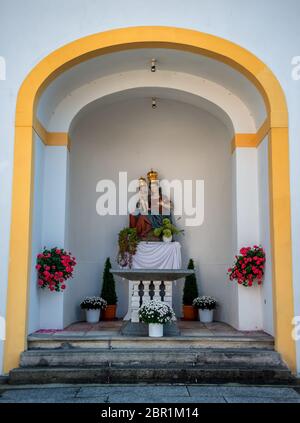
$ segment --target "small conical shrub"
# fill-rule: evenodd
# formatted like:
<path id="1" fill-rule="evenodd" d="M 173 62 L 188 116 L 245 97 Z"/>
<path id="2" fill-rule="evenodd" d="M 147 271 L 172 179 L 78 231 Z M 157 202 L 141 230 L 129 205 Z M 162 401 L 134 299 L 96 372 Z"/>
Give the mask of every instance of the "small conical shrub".
<path id="1" fill-rule="evenodd" d="M 186 276 L 185 281 L 183 293 L 183 305 L 192 305 L 193 301 L 197 296 L 198 298 L 198 288 L 197 286 L 196 275 L 194 274 L 193 274 Z M 193 259 L 189 259 L 188 269 L 190 270 L 194 270 L 194 263 Z"/>
<path id="2" fill-rule="evenodd" d="M 111 266 L 112 268 L 109 257 L 108 259 L 107 257 L 105 264 L 105 266 L 103 274 L 103 281 L 102 288 L 101 297 L 106 300 L 108 305 L 116 305 L 117 303 L 117 297 L 115 287 L 115 282 L 113 274 L 110 272 Z"/>

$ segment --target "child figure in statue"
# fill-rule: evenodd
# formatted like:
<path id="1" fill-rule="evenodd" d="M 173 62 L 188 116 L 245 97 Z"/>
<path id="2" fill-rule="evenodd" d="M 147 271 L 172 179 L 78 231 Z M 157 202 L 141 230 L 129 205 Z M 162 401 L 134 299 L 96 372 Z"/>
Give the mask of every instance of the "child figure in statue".
<path id="1" fill-rule="evenodd" d="M 137 211 L 134 215 L 130 214 L 130 228 L 136 228 L 138 237 L 145 240 L 157 240 L 152 233 L 154 229 L 162 226 L 163 219 L 167 217 L 171 220 L 171 213 L 172 205 L 170 200 L 166 197 L 162 195 L 162 191 L 157 177 L 157 173 L 152 170 L 147 174 L 148 180 L 148 186 L 145 178 L 139 178 L 139 190 L 140 198 L 137 204 Z"/>

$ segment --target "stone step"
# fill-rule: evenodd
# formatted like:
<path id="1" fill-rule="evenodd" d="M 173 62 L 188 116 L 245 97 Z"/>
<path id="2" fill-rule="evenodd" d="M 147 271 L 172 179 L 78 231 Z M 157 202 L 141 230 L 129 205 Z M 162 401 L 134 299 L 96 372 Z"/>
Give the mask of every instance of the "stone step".
<path id="1" fill-rule="evenodd" d="M 104 336 L 86 335 L 84 336 L 61 333 L 63 334 L 47 335 L 40 334 L 36 335 L 32 335 L 28 337 L 28 349 L 47 349 L 70 348 L 121 349 L 124 348 L 132 349 L 136 348 L 141 349 L 148 349 L 152 348 L 157 349 L 165 349 L 217 348 L 235 349 L 239 348 L 244 349 L 263 349 L 274 350 L 274 342 L 272 338 L 268 336 L 256 336 L 252 337 L 244 336 L 196 336 L 179 336 L 165 337 L 157 339 L 148 337 L 138 336 Z"/>
<path id="2" fill-rule="evenodd" d="M 221 383 L 274 384 L 284 384 L 293 383 L 294 381 L 289 371 L 285 368 L 280 367 L 268 368 L 259 367 L 253 368 L 243 368 L 231 367 L 223 368 L 214 366 L 190 367 L 180 365 L 176 367 L 165 365 L 151 367 L 130 366 L 121 368 L 115 367 L 67 367 L 63 368 L 47 367 L 38 368 L 30 367 L 14 369 L 10 373 L 9 384 L 38 384 L 61 383 L 76 383 L 80 384 L 89 383 L 191 383 L 205 383 L 210 384 L 217 383 Z"/>
<path id="3" fill-rule="evenodd" d="M 216 365 L 219 367 L 229 366 L 250 367 L 260 366 L 267 367 L 282 366 L 283 365 L 280 355 L 274 351 L 260 349 L 259 352 L 255 349 L 221 349 L 195 348 L 185 349 L 181 348 L 169 349 L 164 348 L 156 349 L 140 349 L 136 348 L 128 349 L 121 348 L 113 349 L 101 349 L 63 348 L 61 349 L 35 349 L 28 350 L 22 353 L 20 361 L 20 367 L 62 367 L 77 366 L 81 367 L 86 366 L 123 366 L 127 365 L 140 366 L 145 366 L 170 364 L 191 366 L 208 365 Z"/>

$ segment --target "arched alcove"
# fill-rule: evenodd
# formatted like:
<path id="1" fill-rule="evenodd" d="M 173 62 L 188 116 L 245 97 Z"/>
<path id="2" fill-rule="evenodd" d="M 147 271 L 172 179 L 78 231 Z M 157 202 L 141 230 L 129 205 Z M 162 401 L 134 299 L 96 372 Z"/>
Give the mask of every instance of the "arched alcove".
<path id="1" fill-rule="evenodd" d="M 34 262 L 32 240 L 32 223 L 36 217 L 32 201 L 38 190 L 38 180 L 33 190 L 34 173 L 37 174 L 39 161 L 34 161 L 34 149 L 40 159 L 45 154 L 46 168 L 51 174 L 54 164 L 58 167 L 67 163 L 67 149 L 60 151 L 60 162 L 56 156 L 55 149 L 60 148 L 66 138 L 61 128 L 56 128 L 49 118 L 49 111 L 55 115 L 54 108 L 50 106 L 42 127 L 36 119 L 36 109 L 40 95 L 44 92 L 46 97 L 40 99 L 48 104 L 45 89 L 49 86 L 49 96 L 51 89 L 50 83 L 69 69 L 74 69 L 79 63 L 123 51 L 154 48 L 183 51 L 202 58 L 208 58 L 233 69 L 254 85 L 263 99 L 267 113 L 267 119 L 265 123 L 260 120 L 263 115 L 256 107 L 251 107 L 258 97 L 250 95 L 244 102 L 245 109 L 249 110 L 249 122 L 252 118 L 253 130 L 242 134 L 234 134 L 234 147 L 249 147 L 237 149 L 235 157 L 236 163 L 235 170 L 236 180 L 243 181 L 236 191 L 236 196 L 241 199 L 245 181 L 248 177 L 254 162 L 258 170 L 255 174 L 259 176 L 259 159 L 262 171 L 265 167 L 265 160 L 269 160 L 270 178 L 268 182 L 270 187 L 270 224 L 273 271 L 272 275 L 274 298 L 274 314 L 276 347 L 293 370 L 295 366 L 295 345 L 289 336 L 293 311 L 293 303 L 291 271 L 289 189 L 288 174 L 288 135 L 287 112 L 283 92 L 275 77 L 265 65 L 249 52 L 229 42 L 210 35 L 176 28 L 147 27 L 123 29 L 95 35 L 76 41 L 58 50 L 45 59 L 32 71 L 24 82 L 19 93 L 16 116 L 15 162 L 11 242 L 11 261 L 10 265 L 7 316 L 7 339 L 5 347 L 5 370 L 17 366 L 19 353 L 26 348 L 29 288 L 32 277 L 32 267 Z M 259 217 L 255 209 L 251 210 L 249 215 L 237 207 L 240 201 L 236 206 L 237 227 L 244 227 L 246 221 L 249 232 L 254 225 L 259 228 Z M 38 151 L 35 132 L 45 141 L 47 151 Z M 261 194 L 254 192 L 257 210 L 261 201 L 265 200 L 265 190 Z M 228 75 L 224 74 L 224 86 L 229 85 L 228 98 L 234 94 Z M 65 98 L 71 90 L 67 88 L 64 97 L 54 101 L 55 107 L 64 104 Z M 264 147 L 260 159 L 255 148 L 264 139 Z M 243 239 L 252 242 L 253 233 L 249 234 L 245 232 L 238 243 Z M 211 70 L 212 82 L 217 88 L 216 76 Z M 64 208 L 67 201 L 66 194 L 61 204 Z M 237 301 L 238 308 L 242 309 L 242 301 Z M 245 86 L 240 85 L 240 90 L 246 92 Z M 254 186 L 259 187 L 257 176 Z M 210 79 L 203 76 L 198 75 L 199 79 Z M 231 101 L 231 106 L 230 110 L 235 110 Z M 52 230 L 50 237 L 56 236 Z M 66 172 L 64 182 L 67 186 Z M 19 214 L 20 206 L 24 212 Z M 268 222 L 268 217 L 264 216 L 264 220 Z M 43 120 L 42 113 L 38 116 Z M 127 84 L 127 89 L 133 87 Z"/>

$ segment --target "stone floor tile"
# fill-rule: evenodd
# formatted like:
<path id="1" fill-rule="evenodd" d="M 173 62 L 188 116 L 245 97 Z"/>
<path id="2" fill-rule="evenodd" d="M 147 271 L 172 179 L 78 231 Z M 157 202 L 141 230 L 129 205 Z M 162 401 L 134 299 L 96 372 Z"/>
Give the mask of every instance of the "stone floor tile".
<path id="1" fill-rule="evenodd" d="M 38 388 L 34 389 L 30 388 L 26 389 L 17 389 L 13 390 L 11 389 L 7 390 L 2 394 L 0 398 L 1 400 L 10 399 L 14 400 L 25 399 L 45 399 L 50 398 L 57 399 L 69 397 L 75 397 L 80 388 L 76 388 Z"/>
<path id="2" fill-rule="evenodd" d="M 247 403 L 273 403 L 274 405 L 274 400 L 271 398 L 265 397 L 267 398 L 261 397 L 247 397 L 241 396 L 243 397 L 238 396 L 236 397 L 225 397 L 225 401 L 228 403 L 242 403 L 240 404 Z"/>
<path id="3" fill-rule="evenodd" d="M 162 397 L 164 396 L 134 396 L 126 394 L 121 395 L 119 394 L 115 394 L 113 395 L 109 395 L 108 402 L 111 403 L 142 403 L 146 404 L 155 403 L 173 403 L 177 404 L 184 403 L 225 403 L 224 398 L 218 397 L 185 397 L 177 396 L 173 397 L 169 396 Z"/>
<path id="4" fill-rule="evenodd" d="M 139 397 L 146 397 L 151 395 L 160 396 L 168 396 L 185 397 L 189 396 L 186 386 L 157 386 L 153 385 L 143 386 L 138 386 L 136 385 L 132 386 L 128 385 L 124 386 L 111 386 L 107 386 L 93 387 L 82 387 L 77 394 L 76 398 L 90 397 L 94 396 L 109 395 L 129 395 L 133 398 L 138 396 Z"/>
<path id="5" fill-rule="evenodd" d="M 300 395 L 296 391 L 291 388 L 269 387 L 246 386 L 228 387 L 224 386 L 214 387 L 188 386 L 188 389 L 191 396 L 200 395 L 207 395 L 207 393 L 214 395 L 222 395 L 226 397 L 242 397 L 249 398 L 253 397 L 272 398 L 291 398 L 300 399 Z M 215 393 L 218 392 L 218 394 Z"/>

